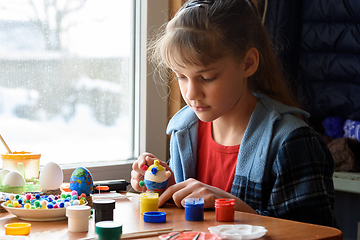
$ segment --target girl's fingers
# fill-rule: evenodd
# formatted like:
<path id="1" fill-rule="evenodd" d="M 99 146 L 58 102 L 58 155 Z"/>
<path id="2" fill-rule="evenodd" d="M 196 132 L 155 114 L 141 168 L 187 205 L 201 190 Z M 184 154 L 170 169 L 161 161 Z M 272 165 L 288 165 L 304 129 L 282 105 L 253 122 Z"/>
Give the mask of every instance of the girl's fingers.
<path id="1" fill-rule="evenodd" d="M 171 186 L 160 196 L 159 201 L 159 207 L 163 204 L 171 198 L 172 198 L 177 207 L 185 207 L 185 198 L 204 198 L 205 204 L 204 208 L 213 208 L 215 196 L 217 192 L 217 189 L 208 185 L 202 183 L 194 179 L 188 179 L 184 181 Z M 223 191 L 219 189 L 219 193 L 222 193 Z"/>
<path id="2" fill-rule="evenodd" d="M 161 206 L 167 201 L 171 198 L 173 198 L 174 203 L 178 206 L 176 207 L 182 207 L 182 200 L 188 196 L 190 193 L 191 195 L 191 189 L 187 188 L 187 186 L 186 181 L 185 181 L 173 185 L 169 187 L 163 192 L 159 198 L 159 206 Z"/>
<path id="3" fill-rule="evenodd" d="M 133 189 L 139 192 L 143 192 L 146 191 L 146 187 L 140 182 L 144 180 L 144 176 L 143 174 L 139 174 L 137 171 L 133 170 L 131 172 L 131 185 Z"/>
<path id="4" fill-rule="evenodd" d="M 144 173 L 144 170 L 147 170 L 143 167 L 146 165 L 147 167 L 153 164 L 154 162 L 157 158 L 153 155 L 148 153 L 141 154 L 135 163 L 137 163 L 137 168 L 139 173 Z"/>

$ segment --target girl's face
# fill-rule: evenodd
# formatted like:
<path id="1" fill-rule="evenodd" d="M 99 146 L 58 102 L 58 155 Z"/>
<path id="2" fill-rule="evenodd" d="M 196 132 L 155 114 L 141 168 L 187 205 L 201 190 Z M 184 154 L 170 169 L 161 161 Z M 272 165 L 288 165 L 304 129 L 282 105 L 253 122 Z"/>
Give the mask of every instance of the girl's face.
<path id="1" fill-rule="evenodd" d="M 236 61 L 230 57 L 226 57 L 206 66 L 190 65 L 190 64 L 185 67 L 179 67 L 173 68 L 178 80 L 182 96 L 186 102 L 194 111 L 200 120 L 207 122 L 226 117 L 230 117 L 241 112 L 241 108 L 245 108 L 249 97 L 253 97 L 247 83 L 247 75 L 245 71 L 246 67 L 245 61 Z"/>

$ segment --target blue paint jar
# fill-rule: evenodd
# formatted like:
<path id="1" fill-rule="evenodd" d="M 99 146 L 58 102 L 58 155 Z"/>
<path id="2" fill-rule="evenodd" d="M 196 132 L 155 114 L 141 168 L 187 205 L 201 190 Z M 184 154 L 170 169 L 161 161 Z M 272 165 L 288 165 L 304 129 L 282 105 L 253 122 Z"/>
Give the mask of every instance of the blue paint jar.
<path id="1" fill-rule="evenodd" d="M 190 221 L 203 221 L 204 219 L 204 199 L 202 198 L 186 198 L 185 201 L 185 220 Z"/>

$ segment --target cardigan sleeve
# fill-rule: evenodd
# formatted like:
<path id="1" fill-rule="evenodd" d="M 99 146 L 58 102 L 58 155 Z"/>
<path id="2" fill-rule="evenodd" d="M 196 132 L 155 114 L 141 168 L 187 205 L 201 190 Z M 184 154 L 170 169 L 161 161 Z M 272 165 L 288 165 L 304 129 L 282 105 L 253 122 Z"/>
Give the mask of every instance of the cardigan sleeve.
<path id="1" fill-rule="evenodd" d="M 282 144 L 277 155 L 272 168 L 274 183 L 270 193 L 267 206 L 261 210 L 257 210 L 259 214 L 277 217 L 292 220 L 335 227 L 338 227 L 334 215 L 334 193 L 333 180 L 334 162 L 331 153 L 321 138 L 309 127 L 302 127 L 293 131 Z"/>

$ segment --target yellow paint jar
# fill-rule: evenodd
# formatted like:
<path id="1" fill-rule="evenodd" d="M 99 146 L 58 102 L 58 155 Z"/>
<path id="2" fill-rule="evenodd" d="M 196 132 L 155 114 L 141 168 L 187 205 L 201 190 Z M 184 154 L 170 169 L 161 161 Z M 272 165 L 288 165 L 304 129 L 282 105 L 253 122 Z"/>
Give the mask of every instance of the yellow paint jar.
<path id="1" fill-rule="evenodd" d="M 149 212 L 158 211 L 158 200 L 159 196 L 158 193 L 155 193 L 148 192 L 144 193 L 141 193 L 140 196 L 140 213 L 142 214 L 145 212 Z"/>

